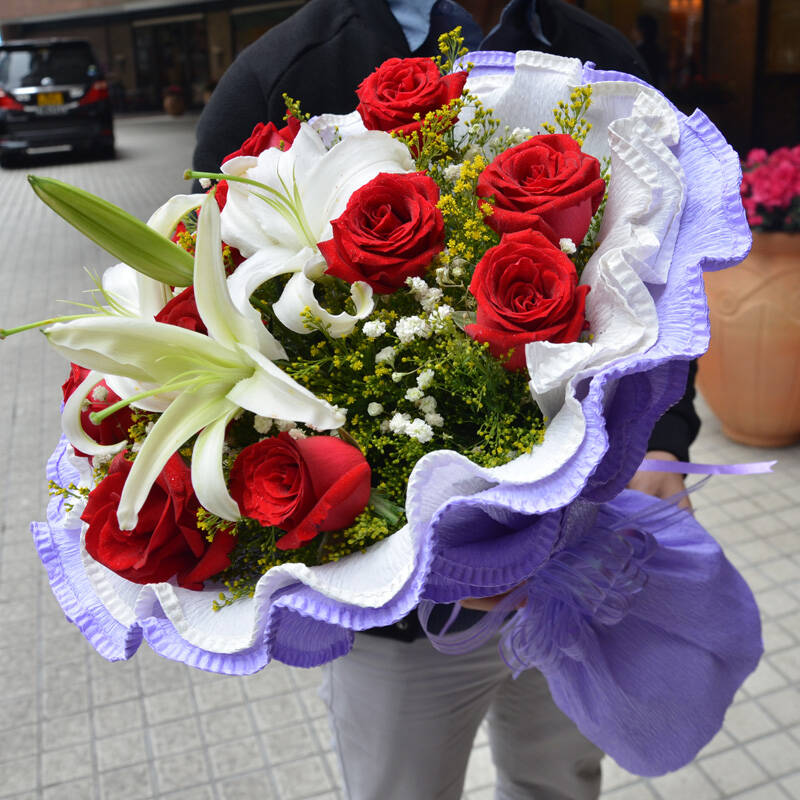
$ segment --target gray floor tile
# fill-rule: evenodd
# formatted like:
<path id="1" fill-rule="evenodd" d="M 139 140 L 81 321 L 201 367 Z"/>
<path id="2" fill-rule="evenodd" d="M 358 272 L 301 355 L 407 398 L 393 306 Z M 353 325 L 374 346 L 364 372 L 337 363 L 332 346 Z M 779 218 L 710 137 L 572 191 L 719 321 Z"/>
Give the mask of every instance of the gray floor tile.
<path id="1" fill-rule="evenodd" d="M 321 757 L 317 756 L 287 763 L 273 767 L 273 773 L 278 787 L 284 800 L 299 800 L 333 788 L 331 779 Z"/>
<path id="2" fill-rule="evenodd" d="M 173 720 L 184 719 L 193 715 L 195 711 L 192 695 L 189 689 L 180 689 L 182 690 L 171 691 L 148 695 L 144 697 L 144 703 L 146 718 L 149 724 L 154 725 Z"/>
<path id="3" fill-rule="evenodd" d="M 234 740 L 210 745 L 208 749 L 212 773 L 215 778 L 222 778 L 257 769 L 263 768 L 264 761 L 259 740 L 254 737 L 240 737 Z"/>
<path id="4" fill-rule="evenodd" d="M 750 788 L 765 781 L 768 777 L 765 771 L 751 758 L 744 751 L 737 749 L 723 752 L 703 759 L 699 766 L 708 776 L 715 785 L 725 794 L 735 794 Z"/>
<path id="5" fill-rule="evenodd" d="M 780 782 L 780 786 L 787 794 L 791 800 L 800 800 L 800 770 L 784 778 Z"/>
<path id="6" fill-rule="evenodd" d="M 316 751 L 317 747 L 317 742 L 309 724 L 298 724 L 266 731 L 260 735 L 270 763 L 274 765 L 292 760 L 296 760 Z"/>
<path id="7" fill-rule="evenodd" d="M 782 690 L 760 696 L 759 703 L 782 725 L 787 726 L 800 723 L 800 686 L 792 686 Z"/>
<path id="8" fill-rule="evenodd" d="M 158 783 L 158 787 L 161 792 L 166 792 L 193 787 L 207 783 L 210 777 L 207 765 L 207 757 L 201 752 L 189 751 L 185 753 L 155 759 L 155 767 Z"/>
<path id="9" fill-rule="evenodd" d="M 46 786 L 87 776 L 92 774 L 93 768 L 91 749 L 90 744 L 82 744 L 56 750 L 44 752 L 42 756 L 42 783 Z"/>
<path id="10" fill-rule="evenodd" d="M 101 773 L 100 778 L 101 800 L 146 800 L 152 797 L 152 786 L 149 767 L 145 764 L 139 764 Z"/>
<path id="11" fill-rule="evenodd" d="M 90 716 L 88 712 L 82 712 L 75 715 L 55 718 L 50 720 L 45 720 L 42 724 L 42 746 L 44 750 L 52 750 L 87 741 L 91 738 Z"/>
<path id="12" fill-rule="evenodd" d="M 113 735 L 99 736 L 95 742 L 98 768 L 101 772 L 130 766 L 147 761 L 148 755 L 145 743 L 144 733 L 139 729 L 131 732 Z"/>
<path id="13" fill-rule="evenodd" d="M 685 798 L 693 800 L 716 800 L 723 795 L 718 788 L 703 772 L 698 766 L 691 764 L 683 769 L 649 781 L 649 786 L 656 791 L 657 795 L 664 798 Z"/>
<path id="14" fill-rule="evenodd" d="M 603 795 L 603 800 L 662 800 L 656 796 L 653 789 L 644 780 L 639 782 L 622 787 Z"/>
<path id="15" fill-rule="evenodd" d="M 215 800 L 215 796 L 213 791 L 209 786 L 193 787 L 193 788 L 165 794 L 158 794 L 158 800 Z M 249 795 L 241 795 L 239 800 L 243 800 Z M 272 800 L 268 794 L 264 800 Z"/>
<path id="16" fill-rule="evenodd" d="M 773 778 L 780 777 L 796 770 L 800 765 L 800 744 L 787 733 L 779 732 L 750 743 L 746 746 L 747 750 L 759 764 Z"/>
<path id="17" fill-rule="evenodd" d="M 791 648 L 775 654 L 770 658 L 772 663 L 791 683 L 800 683 L 800 645 Z"/>
<path id="18" fill-rule="evenodd" d="M 783 792 L 782 788 L 774 783 L 764 785 L 734 796 L 733 800 L 786 800 L 786 796 Z"/>
<path id="19" fill-rule="evenodd" d="M 263 770 L 245 775 L 241 775 L 223 780 L 218 781 L 217 785 L 221 796 L 221 800 L 243 800 L 243 798 L 258 798 L 258 800 L 273 800 L 276 796 L 272 785 L 267 775 Z"/>
<path id="20" fill-rule="evenodd" d="M 4 736 L 0 748 L 0 762 L 12 761 L 25 756 L 37 755 L 39 749 L 39 724 L 30 724 L 17 727 L 9 735 Z"/>
<path id="21" fill-rule="evenodd" d="M 153 752 L 156 757 L 167 756 L 191 750 L 197 750 L 202 748 L 203 743 L 198 722 L 194 717 L 187 718 L 150 727 L 148 731 Z"/>
<path id="22" fill-rule="evenodd" d="M 84 778 L 79 780 L 58 784 L 44 788 L 40 800 L 93 800 L 95 795 L 95 784 L 92 778 Z"/>
<path id="23" fill-rule="evenodd" d="M 12 761 L 0 763 L 0 797 L 6 797 L 34 789 L 37 785 L 38 775 L 37 756 L 30 756 Z"/>
<path id="24" fill-rule="evenodd" d="M 224 680 L 194 686 L 193 690 L 198 709 L 201 713 L 208 711 L 227 708 L 241 704 L 243 700 L 242 690 L 238 680 Z"/>
<path id="25" fill-rule="evenodd" d="M 306 718 L 298 698 L 293 693 L 252 701 L 250 705 L 259 731 L 265 731 L 290 724 L 302 721 Z"/>
<path id="26" fill-rule="evenodd" d="M 92 720 L 95 736 L 100 737 L 108 736 L 129 731 L 135 729 L 141 728 L 144 722 L 144 717 L 141 700 L 137 698 L 128 701 L 97 707 L 92 711 Z"/>
<path id="27" fill-rule="evenodd" d="M 778 727 L 776 723 L 753 699 L 732 706 L 728 711 L 725 718 L 725 730 L 740 742 L 750 741 L 773 731 Z"/>
<path id="28" fill-rule="evenodd" d="M 233 738 L 237 739 L 254 733 L 253 726 L 250 720 L 246 704 L 239 704 L 202 714 L 199 718 L 204 739 L 209 745 L 218 742 Z"/>

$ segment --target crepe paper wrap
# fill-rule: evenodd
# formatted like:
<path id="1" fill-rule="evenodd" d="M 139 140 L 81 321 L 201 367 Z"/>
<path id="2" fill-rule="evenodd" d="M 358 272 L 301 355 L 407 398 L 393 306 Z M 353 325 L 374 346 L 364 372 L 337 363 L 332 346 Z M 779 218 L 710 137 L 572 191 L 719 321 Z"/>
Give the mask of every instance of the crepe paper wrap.
<path id="1" fill-rule="evenodd" d="M 302 668 L 319 665 L 349 651 L 355 631 L 394 623 L 426 599 L 436 603 L 497 594 L 521 584 L 555 553 L 571 546 L 563 521 L 579 508 L 597 508 L 598 519 L 629 500 L 615 500 L 642 461 L 654 422 L 683 394 L 689 362 L 708 345 L 708 322 L 701 270 L 734 265 L 747 254 L 751 238 L 738 196 L 740 174 L 737 156 L 703 114 L 682 115 L 658 92 L 625 74 L 600 72 L 575 60 L 535 53 L 477 53 L 468 58 L 477 65 L 467 85 L 507 126 L 537 129 L 574 85 L 591 82 L 594 90 L 587 120 L 594 125 L 583 149 L 612 163 L 609 197 L 595 252 L 581 276 L 591 287 L 586 305 L 593 341 L 562 344 L 535 342 L 525 346 L 532 393 L 549 419 L 544 441 L 531 452 L 495 469 L 481 469 L 464 456 L 444 449 L 427 454 L 414 467 L 407 489 L 405 527 L 363 552 L 317 567 L 287 563 L 271 569 L 257 584 L 254 595 L 213 612 L 218 585 L 196 593 L 168 583 L 138 585 L 125 580 L 88 557 L 81 540 L 80 502 L 69 512 L 60 496 L 50 500 L 47 521 L 32 528 L 55 593 L 66 613 L 105 658 L 129 659 L 143 639 L 159 654 L 209 671 L 242 675 L 260 670 L 273 658 Z M 714 549 L 693 522 L 674 524 L 675 554 L 669 540 L 648 559 L 656 577 L 644 588 L 659 600 L 646 623 L 632 613 L 612 627 L 614 635 L 586 640 L 592 663 L 579 662 L 568 682 L 549 674 L 557 701 L 602 745 L 624 753 L 627 721 L 672 703 L 671 714 L 685 714 L 684 701 L 719 679 L 713 659 L 699 655 L 678 664 L 671 635 L 686 621 L 708 612 L 708 596 L 683 591 L 710 563 L 703 548 Z M 760 644 L 742 583 L 719 556 L 720 589 L 738 596 L 727 617 L 738 638 L 722 647 L 727 662 L 745 665 L 732 670 L 701 725 L 693 715 L 680 731 L 690 744 L 668 759 L 655 748 L 629 763 L 648 775 L 676 765 L 721 722 L 721 709 L 755 662 Z M 629 677 L 616 686 L 614 673 L 601 671 L 628 650 L 636 663 L 668 655 L 675 667 L 668 690 L 642 693 L 615 717 L 593 693 L 598 688 L 617 698 Z M 48 465 L 48 476 L 62 486 L 92 484 L 62 440 Z M 352 116 L 318 118 L 312 125 L 327 140 L 364 131 L 360 122 Z M 662 563 L 680 570 L 673 582 L 657 580 Z M 564 659 L 548 659 L 544 669 L 568 670 Z M 681 536 L 704 542 L 703 547 L 680 547 Z"/>
<path id="2" fill-rule="evenodd" d="M 534 666 L 544 673 L 557 705 L 578 724 L 580 731 L 629 771 L 644 775 L 657 775 L 686 765 L 721 727 L 725 713 L 741 683 L 755 668 L 763 651 L 759 613 L 752 593 L 711 536 L 684 509 L 628 489 L 611 501 L 600 505 L 578 500 L 564 511 L 550 514 L 558 519 L 559 539 L 552 551 L 552 525 L 538 525 L 532 535 L 543 537 L 540 549 L 544 554 L 530 578 L 502 599 L 496 608 L 473 627 L 455 634 L 427 634 L 439 651 L 455 655 L 469 651 L 494 637 L 503 625 L 499 644 L 504 658 L 515 673 Z M 433 604 L 422 604 L 418 614 L 425 629 Z"/>

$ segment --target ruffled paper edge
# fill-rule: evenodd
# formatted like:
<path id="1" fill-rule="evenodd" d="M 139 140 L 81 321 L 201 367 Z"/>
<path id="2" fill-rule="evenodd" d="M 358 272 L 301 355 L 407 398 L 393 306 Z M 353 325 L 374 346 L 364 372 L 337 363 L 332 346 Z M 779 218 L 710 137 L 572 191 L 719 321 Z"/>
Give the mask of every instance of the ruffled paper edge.
<path id="1" fill-rule="evenodd" d="M 325 654 L 300 653 L 288 643 L 271 647 L 269 640 L 277 643 L 282 627 L 278 620 L 283 614 L 294 613 L 323 625 L 343 626 L 355 630 L 391 623 L 415 607 L 424 587 L 434 556 L 435 527 L 432 514 L 427 520 L 417 519 L 411 531 L 417 561 L 407 581 L 389 602 L 378 608 L 366 609 L 352 606 L 340 599 L 333 600 L 301 584 L 278 587 L 282 593 L 278 598 L 258 596 L 259 629 L 263 621 L 264 640 L 236 653 L 220 654 L 191 644 L 182 639 L 167 617 L 155 614 L 124 627 L 89 597 L 83 604 L 65 575 L 75 564 L 62 564 L 52 537 L 37 523 L 33 531 L 56 594 L 65 610 L 100 653 L 111 659 L 129 657 L 144 637 L 157 652 L 200 668 L 240 675 L 259 669 L 272 657 L 282 660 L 280 653 L 307 666 L 324 661 L 333 653 L 340 655 L 348 649 L 352 634 L 343 630 L 325 646 Z M 498 483 L 491 474 L 481 474 L 477 490 L 471 495 L 455 496 L 433 512 L 441 518 L 453 504 L 462 502 L 483 504 L 487 509 L 499 507 L 540 514 L 567 504 L 584 491 L 591 474 L 598 470 L 609 447 L 603 420 L 603 403 L 617 381 L 630 373 L 659 367 L 669 361 L 690 358 L 702 351 L 707 336 L 700 316 L 694 315 L 692 327 L 700 329 L 700 338 L 695 329 L 679 351 L 671 352 L 655 345 L 650 356 L 605 370 L 577 388 L 584 395 L 579 402 L 589 411 L 585 435 L 574 460 L 553 474 L 529 486 L 511 487 Z M 736 184 L 738 174 L 731 176 L 730 149 L 704 115 L 694 115 L 686 125 L 708 138 L 707 149 L 718 159 L 731 187 Z M 702 260 L 715 268 L 738 261 L 747 252 L 742 243 L 747 237 L 734 235 L 735 248 Z M 641 459 L 633 447 L 618 478 L 607 483 L 608 492 L 635 469 Z M 730 191 L 726 196 L 725 217 L 734 226 L 745 218 Z M 428 485 L 421 470 L 416 470 L 409 485 L 409 497 Z M 440 451 L 429 456 L 450 472 L 454 454 Z M 667 405 L 669 391 L 665 389 L 661 406 Z M 491 580 L 496 583 L 499 575 L 493 573 Z M 489 580 L 483 575 L 477 583 Z"/>

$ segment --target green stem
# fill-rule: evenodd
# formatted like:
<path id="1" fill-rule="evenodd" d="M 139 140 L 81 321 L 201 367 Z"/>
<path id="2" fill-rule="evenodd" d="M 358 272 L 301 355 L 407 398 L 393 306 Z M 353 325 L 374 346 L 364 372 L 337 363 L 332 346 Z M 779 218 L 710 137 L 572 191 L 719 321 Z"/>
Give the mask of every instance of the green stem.
<path id="1" fill-rule="evenodd" d="M 373 489 L 370 494 L 369 506 L 377 515 L 385 520 L 392 526 L 397 525 L 405 513 L 403 508 L 384 497 Z"/>
<path id="2" fill-rule="evenodd" d="M 61 322 L 66 322 L 78 319 L 90 318 L 96 316 L 93 314 L 78 314 L 52 318 L 31 323 L 9 329 L 0 329 L 0 340 L 4 339 L 9 336 L 25 331 L 43 327 Z"/>
<path id="3" fill-rule="evenodd" d="M 130 397 L 123 399 L 100 411 L 90 413 L 89 418 L 93 425 L 97 425 L 107 418 L 121 409 L 126 407 L 133 403 L 145 398 L 165 393 L 208 382 L 206 378 L 202 377 L 196 377 L 185 381 L 174 383 L 165 384 L 152 390 L 144 391 Z"/>
<path id="4" fill-rule="evenodd" d="M 300 238 L 305 240 L 309 247 L 316 248 L 317 244 L 316 238 L 311 233 L 300 198 L 295 185 L 294 198 L 289 196 L 289 191 L 282 178 L 278 176 L 284 189 L 285 195 L 272 187 L 255 180 L 243 177 L 221 173 L 199 172 L 187 169 L 184 173 L 184 179 L 195 178 L 204 178 L 242 183 L 263 189 L 273 195 L 275 199 L 254 193 L 261 199 L 282 215 L 293 228 Z"/>

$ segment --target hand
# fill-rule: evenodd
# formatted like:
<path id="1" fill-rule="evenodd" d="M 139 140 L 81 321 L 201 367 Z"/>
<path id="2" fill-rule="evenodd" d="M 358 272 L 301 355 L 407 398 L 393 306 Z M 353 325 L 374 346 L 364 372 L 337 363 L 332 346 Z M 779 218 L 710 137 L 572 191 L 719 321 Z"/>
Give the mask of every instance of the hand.
<path id="1" fill-rule="evenodd" d="M 636 490 L 661 499 L 666 499 L 675 494 L 685 490 L 684 477 L 679 473 L 648 471 L 637 471 L 628 483 L 628 488 Z M 677 462 L 676 456 L 666 451 L 649 451 L 645 457 L 650 459 L 665 460 Z M 691 511 L 692 506 L 688 496 L 684 496 L 678 503 L 678 507 Z"/>
<path id="2" fill-rule="evenodd" d="M 463 598 L 458 603 L 464 608 L 483 611 L 492 611 L 500 602 L 503 599 L 515 589 L 513 589 L 508 592 L 493 596 L 481 598 Z"/>

